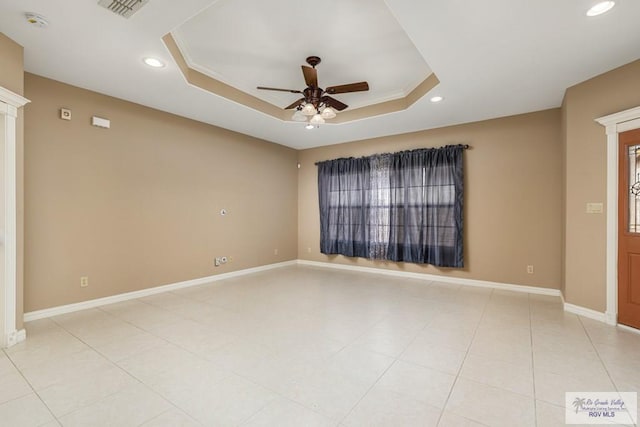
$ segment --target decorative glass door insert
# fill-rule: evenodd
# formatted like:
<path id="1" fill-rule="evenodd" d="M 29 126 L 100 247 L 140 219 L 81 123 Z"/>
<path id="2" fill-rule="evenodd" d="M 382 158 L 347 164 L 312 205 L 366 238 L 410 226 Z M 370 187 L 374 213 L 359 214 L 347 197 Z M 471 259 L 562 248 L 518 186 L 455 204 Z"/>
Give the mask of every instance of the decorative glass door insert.
<path id="1" fill-rule="evenodd" d="M 628 184 L 629 190 L 628 195 L 629 199 L 628 204 L 628 232 L 633 233 L 640 233 L 640 145 L 629 146 L 628 155 L 629 174 L 628 179 Z"/>

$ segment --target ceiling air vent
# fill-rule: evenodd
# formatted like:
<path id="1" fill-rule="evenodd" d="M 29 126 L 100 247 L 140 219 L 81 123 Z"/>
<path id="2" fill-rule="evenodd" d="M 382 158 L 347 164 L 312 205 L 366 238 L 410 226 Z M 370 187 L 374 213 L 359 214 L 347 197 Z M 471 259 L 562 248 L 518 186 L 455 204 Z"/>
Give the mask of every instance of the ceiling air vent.
<path id="1" fill-rule="evenodd" d="M 133 15 L 150 0 L 99 0 L 98 3 L 101 6 L 108 9 L 114 13 L 123 17 L 129 18 Z"/>

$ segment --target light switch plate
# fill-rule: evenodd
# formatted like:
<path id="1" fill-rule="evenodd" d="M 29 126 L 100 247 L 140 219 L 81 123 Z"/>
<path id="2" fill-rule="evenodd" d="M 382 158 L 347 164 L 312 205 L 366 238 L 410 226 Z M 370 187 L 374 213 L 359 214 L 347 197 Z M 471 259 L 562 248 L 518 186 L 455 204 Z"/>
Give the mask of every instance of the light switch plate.
<path id="1" fill-rule="evenodd" d="M 603 213 L 603 203 L 597 203 L 591 202 L 586 204 L 586 213 L 591 214 L 599 214 Z"/>

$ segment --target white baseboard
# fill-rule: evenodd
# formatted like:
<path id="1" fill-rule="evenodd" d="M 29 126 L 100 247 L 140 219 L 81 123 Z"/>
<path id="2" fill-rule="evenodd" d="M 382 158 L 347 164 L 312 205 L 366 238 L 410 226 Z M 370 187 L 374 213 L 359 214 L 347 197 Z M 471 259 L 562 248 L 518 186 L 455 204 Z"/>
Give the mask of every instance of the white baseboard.
<path id="1" fill-rule="evenodd" d="M 375 268 L 304 260 L 297 260 L 298 265 L 304 265 L 343 270 L 364 272 L 382 275 L 419 279 L 429 281 L 437 281 L 471 286 L 482 287 L 520 292 L 553 296 L 560 296 L 562 300 L 564 311 L 595 320 L 615 326 L 617 324 L 615 316 L 610 313 L 604 313 L 565 302 L 564 297 L 560 290 L 545 288 L 486 281 L 446 276 L 381 269 Z M 634 328 L 622 327 L 626 329 L 632 329 Z"/>
<path id="2" fill-rule="evenodd" d="M 298 264 L 296 260 L 272 264 L 225 273 L 196 279 L 144 289 L 86 301 L 29 312 L 24 314 L 24 321 L 27 322 L 82 310 L 143 297 L 170 291 L 204 284 L 226 279 L 269 270 Z"/>
<path id="3" fill-rule="evenodd" d="M 625 331 L 630 332 L 636 334 L 640 334 L 640 329 L 637 329 L 626 325 L 618 324 L 617 323 L 617 327 Z"/>
<path id="4" fill-rule="evenodd" d="M 26 338 L 26 332 L 25 328 L 20 330 L 16 330 L 8 334 L 4 337 L 0 337 L 0 349 L 3 348 L 3 345 L 6 345 L 7 348 L 11 347 L 25 340 Z"/>
<path id="5" fill-rule="evenodd" d="M 595 310 L 572 304 L 566 302 L 562 293 L 561 296 L 564 311 L 594 320 L 598 321 L 614 326 L 617 324 L 616 317 L 607 312 L 603 313 Z"/>
<path id="6" fill-rule="evenodd" d="M 610 325 L 615 326 L 618 324 L 617 321 L 617 313 L 613 313 L 609 311 L 606 311 L 605 313 L 606 323 Z"/>
<path id="7" fill-rule="evenodd" d="M 417 279 L 428 281 L 434 281 L 457 284 L 469 286 L 489 288 L 519 292 L 536 294 L 554 296 L 561 296 L 561 290 L 530 286 L 510 284 L 448 276 L 444 276 L 420 273 L 391 270 L 368 267 L 357 266 L 304 260 L 298 260 L 297 264 L 302 265 L 362 272 L 383 275 Z"/>
<path id="8" fill-rule="evenodd" d="M 20 329 L 22 330 L 18 330 L 16 334 L 16 344 L 26 340 L 26 330 L 24 329 Z"/>
<path id="9" fill-rule="evenodd" d="M 534 294 L 563 297 L 560 290 L 539 287 L 502 283 L 473 279 L 382 269 L 369 267 L 355 266 L 298 259 L 294 260 L 205 277 L 116 295 L 24 313 L 24 321 L 26 322 L 101 306 L 194 286 L 273 269 L 295 265 L 301 265 L 369 273 L 373 274 L 418 279 L 428 281 L 435 281 L 469 286 L 489 288 Z M 565 311 L 608 323 L 606 314 L 567 303 L 562 298 Z M 24 339 L 25 335 L 23 329 L 20 341 Z"/>
<path id="10" fill-rule="evenodd" d="M 580 306 L 564 302 L 564 297 L 563 299 L 564 310 L 567 312 L 598 321 L 605 323 L 609 323 L 607 317 L 605 313 L 594 310 Z"/>

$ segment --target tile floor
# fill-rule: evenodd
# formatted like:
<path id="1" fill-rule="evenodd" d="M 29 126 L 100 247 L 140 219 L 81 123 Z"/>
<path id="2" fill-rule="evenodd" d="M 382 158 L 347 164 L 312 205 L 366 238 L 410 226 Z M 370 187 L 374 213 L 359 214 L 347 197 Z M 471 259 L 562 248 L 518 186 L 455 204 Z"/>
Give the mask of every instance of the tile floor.
<path id="1" fill-rule="evenodd" d="M 0 426 L 377 426 L 531 426 L 550 427 L 564 425 L 564 391 L 637 391 L 640 387 L 640 336 L 561 311 L 560 298 L 299 266 L 279 269 L 27 323 L 27 341 L 0 353 Z"/>

